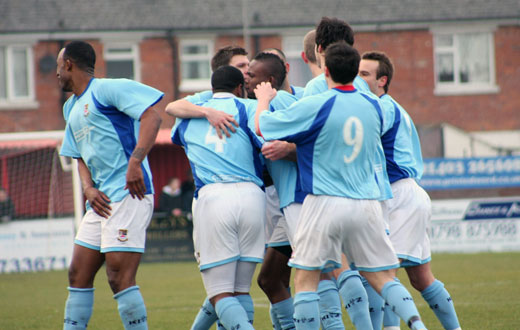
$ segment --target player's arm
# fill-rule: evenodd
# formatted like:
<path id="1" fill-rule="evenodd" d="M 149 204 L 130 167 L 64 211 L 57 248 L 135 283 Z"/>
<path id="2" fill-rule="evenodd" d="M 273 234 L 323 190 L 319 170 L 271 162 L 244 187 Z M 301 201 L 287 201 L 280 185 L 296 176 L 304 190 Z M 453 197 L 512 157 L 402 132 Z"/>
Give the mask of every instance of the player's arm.
<path id="1" fill-rule="evenodd" d="M 111 213 L 110 199 L 101 191 L 94 187 L 94 183 L 92 180 L 90 171 L 84 162 L 82 158 L 78 159 L 78 170 L 83 190 L 83 193 L 88 201 L 94 212 L 101 216 L 105 218 L 109 217 Z"/>
<path id="2" fill-rule="evenodd" d="M 141 164 L 153 146 L 161 123 L 161 119 L 158 113 L 150 106 L 142 115 L 140 119 L 140 129 L 137 144 L 129 159 L 127 172 L 125 189 L 128 189 L 130 194 L 134 198 L 136 197 L 140 199 L 144 198 L 146 190 L 143 174 L 141 168 Z"/>
<path id="3" fill-rule="evenodd" d="M 270 102 L 277 94 L 276 90 L 272 88 L 270 82 L 263 82 L 258 84 L 254 90 L 254 92 L 258 102 L 256 111 L 255 116 L 255 133 L 260 136 L 262 136 L 260 129 L 259 122 L 259 118 L 262 112 L 266 111 L 269 107 Z"/>
<path id="4" fill-rule="evenodd" d="M 185 99 L 180 99 L 168 104 L 165 110 L 167 114 L 176 117 L 185 119 L 188 118 L 206 118 L 215 129 L 218 137 L 222 139 L 222 131 L 227 137 L 231 136 L 228 129 L 232 132 L 237 132 L 234 126 L 238 127 L 238 124 L 232 115 L 212 108 L 195 105 Z"/>
<path id="5" fill-rule="evenodd" d="M 264 157 L 272 161 L 276 161 L 277 160 L 282 159 L 290 161 L 296 161 L 296 145 L 293 143 L 278 140 L 274 140 L 264 144 L 261 150 Z"/>

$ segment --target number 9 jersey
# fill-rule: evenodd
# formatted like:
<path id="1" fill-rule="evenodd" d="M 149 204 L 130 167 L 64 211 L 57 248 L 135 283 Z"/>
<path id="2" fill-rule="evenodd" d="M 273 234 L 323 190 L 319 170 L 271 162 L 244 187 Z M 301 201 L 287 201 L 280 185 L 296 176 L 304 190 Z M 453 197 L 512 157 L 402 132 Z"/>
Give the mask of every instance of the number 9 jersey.
<path id="1" fill-rule="evenodd" d="M 325 195 L 345 197 L 356 199 L 382 199 L 378 178 L 383 177 L 386 171 L 384 154 L 381 143 L 382 117 L 381 105 L 376 97 L 367 93 L 357 91 L 352 85 L 338 87 L 319 94 L 303 98 L 286 109 L 273 112 L 266 111 L 259 117 L 259 125 L 263 138 L 267 141 L 277 139 L 295 143 L 297 147 L 297 158 L 302 188 L 305 192 L 315 195 Z"/>

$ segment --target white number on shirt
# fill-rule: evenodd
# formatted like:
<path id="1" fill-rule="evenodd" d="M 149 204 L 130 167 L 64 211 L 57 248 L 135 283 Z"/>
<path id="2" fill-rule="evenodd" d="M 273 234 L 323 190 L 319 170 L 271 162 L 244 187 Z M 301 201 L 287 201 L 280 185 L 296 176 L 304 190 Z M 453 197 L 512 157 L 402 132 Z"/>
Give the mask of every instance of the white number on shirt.
<path id="1" fill-rule="evenodd" d="M 348 157 L 344 155 L 344 162 L 347 164 L 352 162 L 358 155 L 361 150 L 363 141 L 363 126 L 359 118 L 355 117 L 349 117 L 345 122 L 343 128 L 343 138 L 345 143 L 349 146 L 353 147 L 352 153 Z"/>
<path id="2" fill-rule="evenodd" d="M 215 144 L 215 152 L 220 153 L 224 152 L 224 144 L 226 144 L 226 138 L 225 134 L 221 140 L 216 133 L 215 129 L 214 127 L 210 125 L 205 137 L 205 141 L 204 143 L 208 145 L 211 144 Z"/>

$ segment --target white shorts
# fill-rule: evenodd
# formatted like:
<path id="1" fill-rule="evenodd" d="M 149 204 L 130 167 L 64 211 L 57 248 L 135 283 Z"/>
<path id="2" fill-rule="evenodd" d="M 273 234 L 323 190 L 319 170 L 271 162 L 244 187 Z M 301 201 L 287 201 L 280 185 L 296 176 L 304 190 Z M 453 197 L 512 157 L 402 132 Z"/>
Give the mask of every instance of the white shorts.
<path id="1" fill-rule="evenodd" d="M 427 232 L 431 219 L 431 201 L 427 193 L 418 185 L 414 179 L 407 178 L 399 180 L 391 185 L 394 198 L 383 202 L 383 207 L 386 214 L 390 232 L 390 239 L 399 258 L 403 259 L 402 266 L 408 266 L 428 263 L 431 259 L 430 241 Z"/>
<path id="2" fill-rule="evenodd" d="M 199 267 L 201 271 L 206 269 L 235 261 L 262 262 L 265 248 L 264 228 L 265 216 L 265 194 L 256 184 L 248 182 L 238 183 L 217 183 L 206 185 L 199 190 L 197 201 L 194 208 L 194 238 L 195 250 L 198 254 Z"/>
<path id="3" fill-rule="evenodd" d="M 399 267 L 399 263 L 386 232 L 380 202 L 376 200 L 358 200 L 341 197 L 320 195 L 307 195 L 304 201 L 294 240 L 293 255 L 289 262 L 289 266 L 309 270 L 328 270 L 341 267 L 341 254 L 344 253 L 349 261 L 359 270 L 372 272 Z"/>
<path id="4" fill-rule="evenodd" d="M 111 216 L 107 219 L 100 216 L 91 209 L 86 212 L 80 224 L 75 240 L 75 244 L 96 250 L 100 250 L 101 253 L 112 252 L 135 252 L 144 253 L 146 237 L 146 230 L 152 217 L 154 201 L 153 195 L 148 194 L 141 200 L 132 197 L 128 195 L 122 200 L 118 202 L 110 203 L 111 209 Z"/>
<path id="5" fill-rule="evenodd" d="M 294 244 L 294 236 L 296 232 L 299 220 L 302 207 L 302 203 L 291 203 L 283 209 L 284 218 L 283 222 L 286 235 L 292 247 Z"/>
<path id="6" fill-rule="evenodd" d="M 280 204 L 278 195 L 274 185 L 266 187 L 265 191 L 266 199 L 266 212 L 265 231 L 267 246 L 268 247 L 286 246 L 289 245 L 289 240 L 285 232 L 284 222 L 285 222 L 284 216 L 280 209 Z"/>

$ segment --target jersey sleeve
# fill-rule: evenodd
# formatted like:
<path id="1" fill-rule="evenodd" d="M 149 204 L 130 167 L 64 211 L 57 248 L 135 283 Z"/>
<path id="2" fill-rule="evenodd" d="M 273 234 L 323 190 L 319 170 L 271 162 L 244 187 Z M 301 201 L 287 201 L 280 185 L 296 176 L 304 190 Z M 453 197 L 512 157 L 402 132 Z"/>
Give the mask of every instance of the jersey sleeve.
<path id="1" fill-rule="evenodd" d="M 311 97 L 313 98 L 306 98 L 294 103 L 288 109 L 280 109 L 274 112 L 268 111 L 264 111 L 259 118 L 259 125 L 261 134 L 266 141 L 275 140 L 282 140 L 298 143 L 304 132 L 308 132 L 312 125 L 316 115 L 322 104 L 321 98 Z"/>
<path id="2" fill-rule="evenodd" d="M 213 97 L 213 95 L 212 91 L 208 90 L 207 91 L 203 91 L 195 94 L 186 96 L 184 99 L 193 104 L 199 104 L 207 101 Z"/>
<path id="3" fill-rule="evenodd" d="M 69 125 L 67 124 L 66 126 L 65 133 L 60 150 L 60 155 L 75 158 L 81 158 L 81 155 L 78 150 L 76 142 L 73 137 L 73 134 L 71 129 Z"/>
<path id="4" fill-rule="evenodd" d="M 142 114 L 150 107 L 154 105 L 161 100 L 164 95 L 162 92 L 154 88 L 129 79 L 105 79 L 95 91 L 95 96 L 102 105 L 114 107 L 120 111 L 137 120 L 139 120 Z"/>

